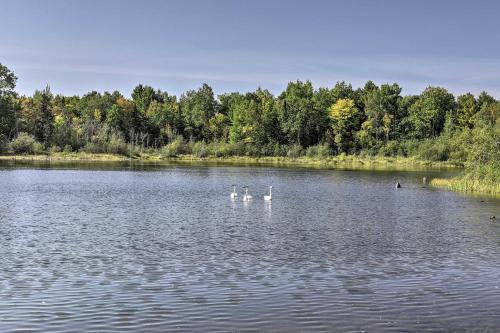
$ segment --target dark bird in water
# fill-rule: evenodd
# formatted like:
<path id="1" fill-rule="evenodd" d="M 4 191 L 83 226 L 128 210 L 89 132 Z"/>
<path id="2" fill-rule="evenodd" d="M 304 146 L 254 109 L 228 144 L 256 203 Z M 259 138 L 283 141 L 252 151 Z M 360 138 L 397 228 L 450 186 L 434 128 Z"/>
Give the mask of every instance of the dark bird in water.
<path id="1" fill-rule="evenodd" d="M 396 182 L 396 186 L 395 184 L 396 188 L 401 188 L 401 184 L 398 182 Z"/>
<path id="2" fill-rule="evenodd" d="M 491 217 L 490 215 L 490 220 L 495 220 L 496 218 L 493 214 Z"/>

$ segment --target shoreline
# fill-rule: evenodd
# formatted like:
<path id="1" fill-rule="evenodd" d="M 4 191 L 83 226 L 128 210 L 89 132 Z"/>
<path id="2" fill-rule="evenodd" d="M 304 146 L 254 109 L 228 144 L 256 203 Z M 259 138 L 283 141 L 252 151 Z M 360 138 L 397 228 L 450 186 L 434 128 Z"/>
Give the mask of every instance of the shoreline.
<path id="1" fill-rule="evenodd" d="M 146 164 L 166 164 L 170 163 L 206 165 L 245 166 L 292 167 L 315 169 L 326 169 L 380 171 L 447 171 L 460 173 L 452 177 L 447 178 L 437 177 L 429 177 L 428 183 L 431 187 L 444 189 L 469 194 L 482 194 L 500 197 L 500 185 L 486 182 L 477 182 L 471 185 L 463 186 L 464 173 L 467 169 L 462 166 L 446 162 L 434 162 L 405 157 L 363 157 L 351 155 L 330 156 L 326 158 L 313 158 L 304 156 L 296 158 L 284 157 L 251 157 L 243 156 L 217 157 L 211 156 L 202 158 L 192 155 L 181 155 L 174 157 L 165 157 L 158 154 L 143 153 L 132 158 L 126 156 L 114 154 L 96 154 L 80 152 L 76 153 L 67 153 L 59 152 L 50 154 L 28 155 L 0 155 L 0 161 L 26 163 L 121 163 L 130 162 Z"/>
<path id="2" fill-rule="evenodd" d="M 354 155 L 346 155 L 332 156 L 325 158 L 313 158 L 304 156 L 295 158 L 266 156 L 262 157 L 235 156 L 225 157 L 220 157 L 210 156 L 201 158 L 193 155 L 180 155 L 173 157 L 164 157 L 158 154 L 150 154 L 144 153 L 138 156 L 131 158 L 123 155 L 111 154 L 96 154 L 79 152 L 77 153 L 58 153 L 31 155 L 10 155 L 6 154 L 0 155 L 0 161 L 43 162 L 123 162 L 132 161 L 137 162 L 168 163 L 172 162 L 187 163 L 197 163 L 239 165 L 245 164 L 250 165 L 274 165 L 319 168 L 337 168 L 352 167 L 358 169 L 368 169 L 399 170 L 403 171 L 408 170 L 415 170 L 415 171 L 428 169 L 443 170 L 462 170 L 463 166 L 456 165 L 448 162 L 434 162 L 405 157 L 362 157 Z"/>

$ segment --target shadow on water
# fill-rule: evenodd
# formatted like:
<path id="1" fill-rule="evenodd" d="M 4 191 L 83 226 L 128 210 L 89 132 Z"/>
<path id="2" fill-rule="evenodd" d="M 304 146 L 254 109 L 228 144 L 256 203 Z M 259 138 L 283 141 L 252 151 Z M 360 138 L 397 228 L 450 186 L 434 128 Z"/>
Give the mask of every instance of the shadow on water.
<path id="1" fill-rule="evenodd" d="M 309 164 L 284 162 L 274 162 L 270 161 L 258 162 L 247 162 L 215 160 L 165 160 L 161 161 L 145 160 L 109 161 L 61 160 L 20 160 L 0 160 L 0 167 L 30 168 L 51 169 L 76 169 L 115 170 L 120 169 L 149 170 L 162 169 L 175 166 L 182 167 L 213 167 L 217 166 L 230 167 L 274 167 L 285 169 L 327 170 L 378 171 L 405 171 L 414 172 L 418 171 L 435 173 L 436 172 L 444 172 L 455 173 L 461 170 L 454 167 L 417 165 L 377 164 L 366 164 L 358 163 L 340 162 L 336 165 Z"/>

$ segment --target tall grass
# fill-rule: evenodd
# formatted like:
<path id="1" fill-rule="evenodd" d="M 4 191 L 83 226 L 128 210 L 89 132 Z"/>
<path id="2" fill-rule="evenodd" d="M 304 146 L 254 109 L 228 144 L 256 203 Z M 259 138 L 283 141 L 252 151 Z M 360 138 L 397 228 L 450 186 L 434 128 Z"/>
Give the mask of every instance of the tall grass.
<path id="1" fill-rule="evenodd" d="M 431 180 L 431 185 L 439 187 L 443 187 L 462 192 L 472 192 L 489 194 L 494 195 L 500 195 L 500 167 L 491 162 L 490 164 L 478 166 L 469 170 L 460 176 L 453 178 L 446 179 L 438 178 Z"/>

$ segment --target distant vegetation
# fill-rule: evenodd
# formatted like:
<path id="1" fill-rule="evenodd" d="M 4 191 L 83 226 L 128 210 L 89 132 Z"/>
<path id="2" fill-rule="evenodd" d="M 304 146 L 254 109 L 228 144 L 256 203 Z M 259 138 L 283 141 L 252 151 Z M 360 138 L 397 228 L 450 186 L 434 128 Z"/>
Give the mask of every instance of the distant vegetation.
<path id="1" fill-rule="evenodd" d="M 306 156 L 319 159 L 342 154 L 363 156 L 410 157 L 431 161 L 445 161 L 467 167 L 468 173 L 462 177 L 463 184 L 454 183 L 453 187 L 465 190 L 478 189 L 478 182 L 487 183 L 498 189 L 500 148 L 500 103 L 485 92 L 476 97 L 469 93 L 456 97 L 443 87 L 428 87 L 419 95 L 401 96 L 401 86 L 395 83 L 377 86 L 369 80 L 363 88 L 353 89 L 349 83 L 339 82 L 332 88 L 313 88 L 311 82 L 291 82 L 279 96 L 273 96 L 268 90 L 260 89 L 244 94 L 236 92 L 215 96 L 211 87 L 204 83 L 199 89 L 186 92 L 179 97 L 139 84 L 128 99 L 116 91 L 111 93 L 90 92 L 82 96 L 53 95 L 48 87 L 29 96 L 20 96 L 14 91 L 17 79 L 12 71 L 0 64 L 0 152 L 24 154 L 59 152 L 75 152 L 119 154 L 128 156 L 154 152 L 166 157 L 190 154 L 200 157 L 259 156 L 281 156 L 295 158 Z"/>

